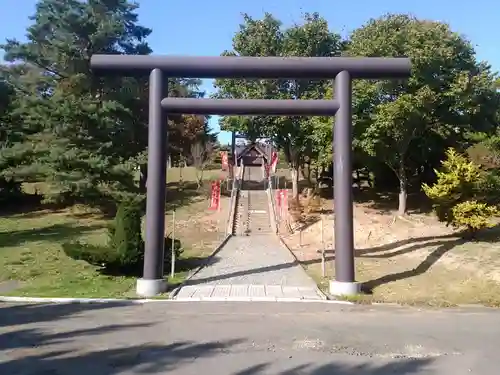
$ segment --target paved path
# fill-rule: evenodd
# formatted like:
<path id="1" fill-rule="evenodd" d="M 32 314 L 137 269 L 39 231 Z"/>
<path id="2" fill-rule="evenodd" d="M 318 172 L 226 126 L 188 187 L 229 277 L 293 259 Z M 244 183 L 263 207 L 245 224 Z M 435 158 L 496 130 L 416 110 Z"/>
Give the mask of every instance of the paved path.
<path id="1" fill-rule="evenodd" d="M 407 308 L 387 308 L 363 306 L 342 307 L 320 303 L 244 303 L 177 302 L 173 301 L 137 306 L 104 305 L 34 306 L 0 305 L 0 375 L 128 375 L 137 374 L 160 375 L 193 375 L 206 374 L 229 375 L 388 375 L 392 374 L 433 375 L 443 374 L 464 375 L 498 375 L 500 366 L 500 312 L 484 310 L 458 311 L 423 311 Z"/>
<path id="2" fill-rule="evenodd" d="M 223 299 L 227 298 L 249 300 L 312 299 L 323 299 L 314 282 L 305 272 L 289 252 L 279 241 L 276 236 L 272 235 L 237 236 L 230 238 L 228 242 L 214 258 L 212 264 L 204 268 L 199 272 L 181 288 L 175 299 Z"/>

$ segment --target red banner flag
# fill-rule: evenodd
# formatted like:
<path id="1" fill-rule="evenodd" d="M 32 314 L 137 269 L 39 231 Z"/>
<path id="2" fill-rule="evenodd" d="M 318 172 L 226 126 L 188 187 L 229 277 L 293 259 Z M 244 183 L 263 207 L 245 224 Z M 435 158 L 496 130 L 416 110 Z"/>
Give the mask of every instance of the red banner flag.
<path id="1" fill-rule="evenodd" d="M 220 200 L 221 186 L 221 182 L 222 181 L 218 180 L 212 182 L 211 191 L 211 197 L 209 209 L 212 210 L 219 210 L 220 208 Z"/>
<path id="2" fill-rule="evenodd" d="M 274 174 L 276 171 L 277 166 L 278 162 L 278 153 L 275 151 L 272 152 L 271 161 L 271 169 Z"/>
<path id="3" fill-rule="evenodd" d="M 224 171 L 228 169 L 228 152 L 226 151 L 221 151 L 220 153 L 222 166 L 222 170 L 224 170 Z"/>
<path id="4" fill-rule="evenodd" d="M 280 196 L 280 216 L 283 217 L 288 211 L 288 207 L 287 196 L 288 190 L 284 189 L 280 189 L 282 190 L 279 190 Z"/>
<path id="5" fill-rule="evenodd" d="M 276 205 L 278 209 L 281 209 L 282 202 L 281 198 L 282 198 L 281 192 L 280 190 L 276 190 L 276 198 L 275 196 L 276 201 Z"/>
<path id="6" fill-rule="evenodd" d="M 264 164 L 265 173 L 265 177 L 266 179 L 269 178 L 270 165 L 266 163 L 267 164 Z"/>

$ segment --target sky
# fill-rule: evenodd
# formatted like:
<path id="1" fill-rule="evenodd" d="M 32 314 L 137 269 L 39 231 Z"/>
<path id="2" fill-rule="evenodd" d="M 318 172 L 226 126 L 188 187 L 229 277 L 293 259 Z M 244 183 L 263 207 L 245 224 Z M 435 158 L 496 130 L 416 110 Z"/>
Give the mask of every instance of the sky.
<path id="1" fill-rule="evenodd" d="M 338 2 L 330 0 L 192 0 L 139 0 L 139 22 L 154 31 L 148 40 L 155 54 L 191 55 L 212 56 L 231 48 L 232 38 L 242 20 L 241 13 L 247 13 L 254 17 L 260 17 L 266 12 L 271 13 L 286 25 L 300 22 L 301 14 L 317 12 L 329 21 L 330 29 L 346 36 L 354 29 L 362 25 L 371 18 L 376 18 L 387 13 L 409 13 L 421 18 L 443 21 L 450 24 L 453 30 L 466 36 L 475 46 L 479 59 L 488 61 L 496 71 L 500 70 L 500 43 L 493 27 L 498 21 L 500 10 L 500 3 L 496 0 L 475 0 L 471 2 L 466 0 L 420 0 L 415 2 L 408 0 L 357 0 Z M 34 13 L 36 0 L 0 0 L 0 40 L 7 38 L 25 39 L 25 31 L 29 23 L 28 17 Z M 212 80 L 205 80 L 202 88 L 209 94 L 213 92 Z M 230 133 L 221 132 L 218 137 L 222 143 L 230 143 Z M 214 130 L 219 131 L 218 118 L 215 116 L 209 121 Z"/>

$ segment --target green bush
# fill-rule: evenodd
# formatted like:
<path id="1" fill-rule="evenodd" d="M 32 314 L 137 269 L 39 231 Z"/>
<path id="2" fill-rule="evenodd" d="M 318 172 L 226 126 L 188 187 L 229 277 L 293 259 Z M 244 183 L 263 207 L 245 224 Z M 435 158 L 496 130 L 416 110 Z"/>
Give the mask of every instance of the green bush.
<path id="1" fill-rule="evenodd" d="M 144 256 L 144 244 L 141 231 L 141 220 L 142 214 L 139 205 L 133 201 L 125 201 L 119 205 L 113 224 L 109 227 L 109 249 L 115 253 L 115 262 L 124 267 L 133 267 L 141 264 Z"/>
<path id="2" fill-rule="evenodd" d="M 109 238 L 107 244 L 103 246 L 91 245 L 78 242 L 64 243 L 63 248 L 64 252 L 70 257 L 76 260 L 82 260 L 92 265 L 100 267 L 107 272 L 131 275 L 140 275 L 143 267 L 144 253 L 144 244 L 141 233 L 141 210 L 139 204 L 132 201 L 127 201 L 119 205 L 114 221 L 108 228 L 109 234 Z M 166 270 L 170 268 L 171 261 L 172 241 L 170 237 L 165 237 L 165 248 L 164 265 Z M 183 251 L 180 241 L 176 239 L 173 247 L 177 259 L 181 256 Z"/>
<path id="3" fill-rule="evenodd" d="M 442 163 L 442 171 L 436 171 L 437 179 L 436 183 L 431 186 L 424 184 L 422 186 L 424 192 L 433 202 L 433 207 L 439 220 L 456 228 L 464 228 L 472 232 L 491 226 L 489 220 L 493 216 L 497 214 L 497 210 L 495 206 L 490 205 L 486 202 L 479 200 L 485 196 L 482 188 L 485 178 L 485 174 L 481 171 L 480 166 L 470 161 L 464 156 L 452 149 L 446 151 L 446 158 Z"/>
<path id="4" fill-rule="evenodd" d="M 142 267 L 144 255 L 144 244 L 141 232 L 141 210 L 139 205 L 135 201 L 128 200 L 119 205 L 114 221 L 109 228 L 109 240 L 107 246 L 99 246 L 84 244 L 77 242 L 63 244 L 63 249 L 68 256 L 77 260 L 84 260 L 90 264 L 104 268 L 106 270 L 120 271 L 124 273 L 138 273 Z"/>
<path id="5" fill-rule="evenodd" d="M 459 203 L 452 208 L 453 224 L 457 227 L 466 227 L 469 231 L 474 232 L 483 228 L 490 227 L 492 226 L 488 218 L 498 214 L 497 208 L 493 206 L 489 206 L 488 204 L 479 202 L 475 200 Z"/>

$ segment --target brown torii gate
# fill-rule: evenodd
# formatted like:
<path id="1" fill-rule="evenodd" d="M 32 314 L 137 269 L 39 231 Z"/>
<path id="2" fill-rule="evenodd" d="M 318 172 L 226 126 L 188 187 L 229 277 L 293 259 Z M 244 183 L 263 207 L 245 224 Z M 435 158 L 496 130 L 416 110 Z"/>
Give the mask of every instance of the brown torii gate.
<path id="1" fill-rule="evenodd" d="M 305 116 L 335 116 L 334 137 L 334 151 L 335 257 L 335 280 L 330 280 L 330 293 L 334 295 L 352 295 L 359 292 L 359 285 L 355 279 L 352 183 L 352 79 L 398 79 L 409 78 L 412 64 L 408 58 L 311 57 L 283 57 L 185 56 L 108 55 L 97 55 L 91 57 L 91 67 L 96 73 L 129 76 L 149 74 L 148 182 L 147 187 L 146 228 L 143 278 L 137 280 L 137 294 L 143 296 L 154 296 L 166 290 L 163 275 L 167 145 L 166 114 L 248 115 Z M 335 98 L 331 100 L 260 100 L 168 98 L 167 82 L 169 77 L 196 78 L 329 79 L 335 79 Z"/>

